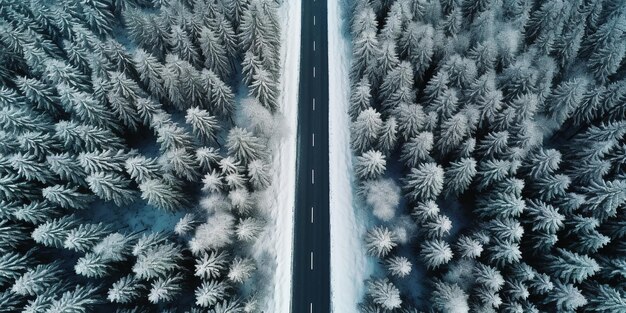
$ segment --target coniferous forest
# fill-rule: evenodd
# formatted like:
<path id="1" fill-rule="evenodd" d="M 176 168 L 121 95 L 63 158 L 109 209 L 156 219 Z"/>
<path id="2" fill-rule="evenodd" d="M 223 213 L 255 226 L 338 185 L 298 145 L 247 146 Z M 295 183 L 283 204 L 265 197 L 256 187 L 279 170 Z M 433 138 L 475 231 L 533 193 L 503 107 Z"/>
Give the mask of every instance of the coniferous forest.
<path id="1" fill-rule="evenodd" d="M 255 274 L 259 268 L 249 249 L 265 226 L 264 215 L 256 207 L 272 179 L 270 142 L 275 135 L 280 34 L 276 13 L 278 2 L 266 0 L 1 0 L 0 11 L 0 312 L 82 313 L 87 312 L 257 312 L 257 288 L 249 288 L 261 279 Z"/>
<path id="2" fill-rule="evenodd" d="M 368 211 L 375 221 L 364 236 L 368 254 L 378 259 L 378 271 L 366 282 L 366 295 L 361 305 L 362 312 L 626 312 L 626 83 L 626 2 L 618 0 L 370 0 L 357 0 L 352 3 L 349 25 L 353 57 L 350 72 L 351 147 L 355 156 L 354 170 L 362 210 Z"/>

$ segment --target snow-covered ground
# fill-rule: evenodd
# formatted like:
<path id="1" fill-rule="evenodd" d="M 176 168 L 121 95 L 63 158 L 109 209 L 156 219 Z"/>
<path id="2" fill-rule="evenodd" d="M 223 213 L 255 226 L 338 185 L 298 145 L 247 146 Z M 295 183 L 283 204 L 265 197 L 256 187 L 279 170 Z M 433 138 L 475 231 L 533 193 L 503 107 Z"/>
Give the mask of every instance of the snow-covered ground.
<path id="1" fill-rule="evenodd" d="M 297 122 L 300 56 L 301 0 L 284 0 L 279 11 L 282 31 L 281 40 L 281 59 L 282 71 L 280 83 L 281 96 L 280 97 L 281 113 L 286 121 L 287 131 L 281 139 L 275 152 L 273 163 L 274 171 L 273 182 L 268 191 L 267 216 L 269 220 L 265 231 L 258 240 L 253 252 L 262 269 L 266 270 L 261 279 L 266 280 L 259 283 L 265 284 L 265 294 L 261 295 L 261 312 L 290 312 L 292 268 L 293 231 L 295 196 Z"/>
<path id="2" fill-rule="evenodd" d="M 349 85 L 350 42 L 343 22 L 346 21 L 344 7 L 344 1 L 328 1 L 329 109 L 329 141 L 330 174 L 329 179 L 330 201 L 331 261 L 331 301 L 332 311 L 338 313 L 348 313 L 357 312 L 357 303 L 361 300 L 364 290 L 363 281 L 365 277 L 369 277 L 372 270 L 371 264 L 366 261 L 365 250 L 361 239 L 365 229 L 363 218 L 355 209 L 352 192 L 353 192 L 352 157 L 349 144 L 349 131 L 350 121 L 348 113 L 349 101 Z"/>

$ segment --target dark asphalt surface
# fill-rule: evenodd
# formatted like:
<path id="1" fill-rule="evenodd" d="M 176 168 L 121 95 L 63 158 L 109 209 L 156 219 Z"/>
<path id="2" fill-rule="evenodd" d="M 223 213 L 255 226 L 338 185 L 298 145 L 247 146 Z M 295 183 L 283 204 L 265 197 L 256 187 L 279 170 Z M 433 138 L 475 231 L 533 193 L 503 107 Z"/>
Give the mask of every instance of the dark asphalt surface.
<path id="1" fill-rule="evenodd" d="M 300 72 L 298 106 L 298 120 L 297 173 L 296 183 L 292 294 L 291 313 L 330 313 L 330 242 L 329 203 L 328 98 L 327 9 L 326 0 L 304 0 L 302 4 Z"/>

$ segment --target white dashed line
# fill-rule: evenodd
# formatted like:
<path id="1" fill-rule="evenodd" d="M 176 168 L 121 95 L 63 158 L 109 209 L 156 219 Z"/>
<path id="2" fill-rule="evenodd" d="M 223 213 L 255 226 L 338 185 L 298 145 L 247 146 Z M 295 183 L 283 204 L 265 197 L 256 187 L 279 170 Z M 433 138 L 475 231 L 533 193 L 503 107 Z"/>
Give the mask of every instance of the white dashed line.
<path id="1" fill-rule="evenodd" d="M 314 222 L 314 207 L 311 207 L 311 224 L 315 223 Z"/>
<path id="2" fill-rule="evenodd" d="M 312 147 L 316 146 L 315 145 L 315 135 L 313 132 L 312 137 Z"/>
<path id="3" fill-rule="evenodd" d="M 316 18 L 314 14 L 313 19 L 313 24 L 316 25 Z"/>
<path id="4" fill-rule="evenodd" d="M 311 252 L 310 255 L 310 269 L 313 270 L 313 252 Z"/>
<path id="5" fill-rule="evenodd" d="M 313 51 L 316 51 L 316 41 L 313 41 Z"/>
<path id="6" fill-rule="evenodd" d="M 317 76 L 316 75 L 316 68 L 314 65 L 313 70 L 313 77 Z"/>
<path id="7" fill-rule="evenodd" d="M 312 100 L 312 110 L 315 111 L 316 103 L 316 101 L 314 97 Z"/>
<path id="8" fill-rule="evenodd" d="M 311 179 L 313 185 L 315 183 L 314 174 L 314 169 L 311 170 L 311 176 L 312 174 Z"/>

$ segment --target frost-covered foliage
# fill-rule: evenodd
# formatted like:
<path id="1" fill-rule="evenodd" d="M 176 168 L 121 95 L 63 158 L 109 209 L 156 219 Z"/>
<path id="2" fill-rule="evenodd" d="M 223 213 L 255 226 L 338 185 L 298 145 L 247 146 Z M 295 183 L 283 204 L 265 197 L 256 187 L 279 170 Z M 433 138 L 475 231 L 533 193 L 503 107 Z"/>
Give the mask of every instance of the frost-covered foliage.
<path id="1" fill-rule="evenodd" d="M 376 1 L 354 0 L 345 9 L 352 14 L 347 22 L 352 41 L 351 85 L 349 112 L 358 204 L 371 219 L 363 239 L 370 255 L 377 257 L 380 265 L 368 282 L 369 291 L 360 307 L 363 312 L 413 311 L 442 312 L 626 312 L 626 255 L 623 243 L 626 233 L 626 5 L 622 0 L 500 0 L 402 0 Z"/>
<path id="2" fill-rule="evenodd" d="M 269 0 L 155 0 L 31 1 L 1 0 L 0 5 L 0 269 L 0 312 L 84 313 L 89 312 L 195 312 L 241 312 L 244 306 L 255 308 L 252 292 L 241 284 L 263 288 L 262 281 L 255 276 L 256 263 L 249 250 L 266 225 L 256 209 L 258 192 L 271 186 L 273 149 L 267 149 L 267 143 L 281 132 L 277 111 L 281 32 L 277 18 L 278 2 Z"/>

